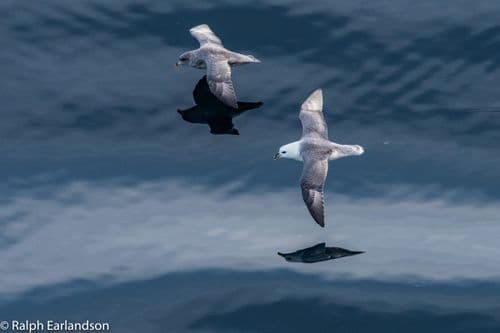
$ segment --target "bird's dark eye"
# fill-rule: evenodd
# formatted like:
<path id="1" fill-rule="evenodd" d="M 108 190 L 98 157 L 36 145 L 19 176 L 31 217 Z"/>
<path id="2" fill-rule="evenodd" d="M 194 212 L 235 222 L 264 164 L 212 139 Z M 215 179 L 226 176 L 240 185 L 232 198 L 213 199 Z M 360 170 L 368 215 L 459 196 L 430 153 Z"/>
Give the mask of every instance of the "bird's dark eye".
<path id="1" fill-rule="evenodd" d="M 285 151 L 280 152 L 284 154 L 287 152 Z"/>

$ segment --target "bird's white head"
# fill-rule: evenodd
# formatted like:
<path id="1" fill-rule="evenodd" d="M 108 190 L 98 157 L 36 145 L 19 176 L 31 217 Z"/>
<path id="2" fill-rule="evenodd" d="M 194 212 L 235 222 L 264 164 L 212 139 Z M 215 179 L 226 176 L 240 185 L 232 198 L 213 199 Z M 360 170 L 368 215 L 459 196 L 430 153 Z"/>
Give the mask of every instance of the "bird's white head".
<path id="1" fill-rule="evenodd" d="M 180 55 L 177 62 L 176 61 L 175 66 L 187 65 L 190 64 L 192 56 L 192 51 L 188 51 Z"/>
<path id="2" fill-rule="evenodd" d="M 300 154 L 300 143 L 301 142 L 297 141 L 281 146 L 279 149 L 278 153 L 274 155 L 273 159 L 285 158 L 292 159 L 300 161 L 302 161 L 302 158 Z"/>

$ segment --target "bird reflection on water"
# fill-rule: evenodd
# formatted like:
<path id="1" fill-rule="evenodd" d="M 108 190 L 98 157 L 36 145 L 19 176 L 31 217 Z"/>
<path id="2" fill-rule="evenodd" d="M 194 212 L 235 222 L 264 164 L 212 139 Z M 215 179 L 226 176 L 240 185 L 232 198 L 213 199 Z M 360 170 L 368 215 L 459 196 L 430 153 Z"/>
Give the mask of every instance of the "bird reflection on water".
<path id="1" fill-rule="evenodd" d="M 353 251 L 346 249 L 338 247 L 326 247 L 326 243 L 320 243 L 313 246 L 295 251 L 296 252 L 284 253 L 278 252 L 278 255 L 282 256 L 286 261 L 293 262 L 313 263 L 318 262 L 336 259 L 343 257 L 357 255 L 365 252 L 361 251 Z"/>
<path id="2" fill-rule="evenodd" d="M 194 101 L 196 105 L 190 108 L 182 110 L 180 109 L 177 110 L 183 120 L 191 123 L 208 124 L 210 128 L 210 133 L 215 134 L 224 134 L 239 135 L 239 131 L 234 126 L 232 119 L 249 110 L 258 108 L 264 103 L 260 102 L 238 102 L 238 109 L 223 104 L 210 90 L 205 75 L 197 83 L 193 92 Z"/>

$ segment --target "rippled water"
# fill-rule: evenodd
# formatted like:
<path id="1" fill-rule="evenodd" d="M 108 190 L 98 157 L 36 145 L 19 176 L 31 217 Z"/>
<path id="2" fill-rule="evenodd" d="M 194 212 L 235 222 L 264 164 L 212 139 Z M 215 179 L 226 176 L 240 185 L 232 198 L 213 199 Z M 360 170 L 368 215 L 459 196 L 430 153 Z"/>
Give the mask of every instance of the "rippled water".
<path id="1" fill-rule="evenodd" d="M 500 328 L 500 178 L 500 103 L 498 91 L 500 84 L 500 6 L 497 1 L 318 1 L 304 2 L 283 0 L 198 2 L 194 1 L 44 1 L 5 1 L 0 4 L 0 89 L 2 117 L 0 124 L 0 320 L 98 320 L 110 322 L 113 332 L 498 332 Z M 233 78 L 239 100 L 264 104 L 232 120 L 240 135 L 212 135 L 207 125 L 184 122 L 177 111 L 194 106 L 192 92 L 204 72 L 190 68 L 172 69 L 179 53 L 198 47 L 188 28 L 207 22 L 230 50 L 256 55 L 263 63 L 235 68 Z M 332 162 L 326 188 L 327 228 L 315 226 L 303 205 L 297 181 L 303 166 L 293 161 L 272 161 L 279 146 L 299 138 L 298 107 L 310 92 L 321 86 L 325 94 L 325 112 L 332 141 L 365 146 L 365 155 Z M 276 254 L 309 247 L 320 242 L 366 253 L 333 261 L 313 264 L 288 263 Z"/>

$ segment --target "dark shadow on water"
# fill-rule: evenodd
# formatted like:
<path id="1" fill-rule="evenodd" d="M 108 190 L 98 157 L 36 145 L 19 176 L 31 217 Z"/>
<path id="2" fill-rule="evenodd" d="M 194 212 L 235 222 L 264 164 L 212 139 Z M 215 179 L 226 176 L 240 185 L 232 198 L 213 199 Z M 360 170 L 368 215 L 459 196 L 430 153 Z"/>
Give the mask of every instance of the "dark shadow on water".
<path id="1" fill-rule="evenodd" d="M 365 253 L 362 251 L 353 251 L 346 249 L 338 247 L 326 247 L 326 243 L 320 243 L 310 247 L 292 252 L 288 253 L 284 253 L 278 252 L 278 255 L 282 256 L 286 261 L 293 262 L 312 263 L 326 261 L 340 258 Z"/>
<path id="2" fill-rule="evenodd" d="M 232 119 L 247 111 L 260 107 L 264 103 L 260 102 L 238 102 L 238 109 L 233 108 L 222 103 L 210 90 L 205 75 L 197 83 L 193 92 L 193 98 L 196 105 L 188 109 L 181 110 L 177 110 L 183 120 L 191 123 L 204 124 L 208 124 L 211 134 L 224 134 L 239 135 L 239 131 L 234 126 Z"/>

